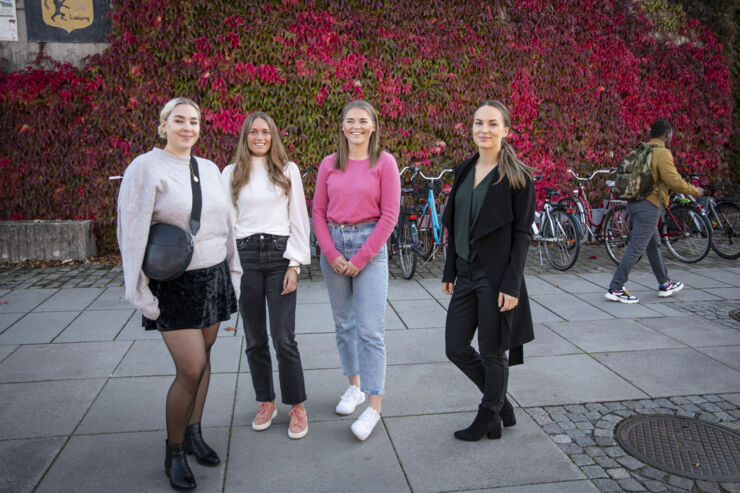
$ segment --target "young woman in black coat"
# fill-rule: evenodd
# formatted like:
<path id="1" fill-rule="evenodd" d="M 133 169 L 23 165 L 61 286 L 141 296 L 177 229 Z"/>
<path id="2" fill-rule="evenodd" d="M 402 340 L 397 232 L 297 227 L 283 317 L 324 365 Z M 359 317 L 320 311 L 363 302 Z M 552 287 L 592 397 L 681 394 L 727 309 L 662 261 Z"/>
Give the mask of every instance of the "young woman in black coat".
<path id="1" fill-rule="evenodd" d="M 475 383 L 483 394 L 475 419 L 469 427 L 454 433 L 455 438 L 468 441 L 476 441 L 484 437 L 501 438 L 502 426 L 512 426 L 516 423 L 513 407 L 506 397 L 509 365 L 523 363 L 523 344 L 534 339 L 530 308 L 523 273 L 530 240 L 530 227 L 534 219 L 535 195 L 531 169 L 518 159 L 512 147 L 506 142 L 511 120 L 509 110 L 499 101 L 486 101 L 479 106 L 474 115 L 472 134 L 479 151 L 456 168 L 455 179 L 442 222 L 447 227 L 449 242 L 443 277 L 443 292 L 452 295 L 447 313 L 445 341 L 447 357 Z M 477 328 L 479 353 L 470 344 Z"/>

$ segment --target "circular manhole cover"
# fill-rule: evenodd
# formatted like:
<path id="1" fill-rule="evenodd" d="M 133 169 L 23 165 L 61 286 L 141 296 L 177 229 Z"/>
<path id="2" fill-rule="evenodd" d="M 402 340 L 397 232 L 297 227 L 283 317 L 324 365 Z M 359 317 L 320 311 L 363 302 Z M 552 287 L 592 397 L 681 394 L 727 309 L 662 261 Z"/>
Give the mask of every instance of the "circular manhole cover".
<path id="1" fill-rule="evenodd" d="M 736 321 L 740 321 L 740 309 L 734 309 L 729 312 L 729 316 Z"/>
<path id="2" fill-rule="evenodd" d="M 627 452 L 646 463 L 663 470 L 692 478 L 725 482 L 740 481 L 740 433 L 701 420 L 671 416 L 654 415 L 636 417 L 625 420 L 618 424 L 615 431 L 617 441 Z"/>

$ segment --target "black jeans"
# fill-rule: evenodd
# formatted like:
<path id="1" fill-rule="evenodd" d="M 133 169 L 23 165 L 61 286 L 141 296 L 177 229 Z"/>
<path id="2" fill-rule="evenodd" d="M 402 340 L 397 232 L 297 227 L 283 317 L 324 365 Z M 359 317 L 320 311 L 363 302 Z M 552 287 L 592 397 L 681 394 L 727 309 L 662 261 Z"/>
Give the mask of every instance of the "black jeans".
<path id="1" fill-rule="evenodd" d="M 500 333 L 501 316 L 498 306 L 498 293 L 492 289 L 478 259 L 470 263 L 458 258 L 456 262 L 457 276 L 455 287 L 448 309 L 445 334 L 446 352 L 448 359 L 460 369 L 476 384 L 483 394 L 480 406 L 499 413 L 506 397 L 508 378 L 508 362 L 504 351 L 500 349 Z M 470 345 L 477 328 L 478 332 L 479 353 Z"/>
<path id="2" fill-rule="evenodd" d="M 293 405 L 306 401 L 305 386 L 300 355 L 295 337 L 296 291 L 282 296 L 283 282 L 289 261 L 283 258 L 288 237 L 264 234 L 256 234 L 236 241 L 243 271 L 239 304 L 244 323 L 247 347 L 246 353 L 257 401 L 266 403 L 275 399 L 271 362 L 266 325 L 266 301 L 270 319 L 270 333 L 277 356 L 282 399 L 283 403 Z"/>

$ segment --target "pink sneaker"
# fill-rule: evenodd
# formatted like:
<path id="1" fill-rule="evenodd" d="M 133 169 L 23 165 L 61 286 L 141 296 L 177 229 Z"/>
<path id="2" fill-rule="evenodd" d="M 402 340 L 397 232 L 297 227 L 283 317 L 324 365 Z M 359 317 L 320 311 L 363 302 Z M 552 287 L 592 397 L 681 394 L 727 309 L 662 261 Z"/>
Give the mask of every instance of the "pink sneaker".
<path id="1" fill-rule="evenodd" d="M 274 402 L 258 402 L 258 411 L 252 423 L 253 430 L 258 431 L 264 430 L 270 427 L 273 419 L 277 416 L 277 411 Z"/>
<path id="2" fill-rule="evenodd" d="M 305 408 L 301 408 L 295 407 L 289 412 L 290 422 L 288 433 L 289 438 L 294 439 L 299 439 L 304 437 L 307 433 L 308 429 L 307 420 L 307 416 Z"/>

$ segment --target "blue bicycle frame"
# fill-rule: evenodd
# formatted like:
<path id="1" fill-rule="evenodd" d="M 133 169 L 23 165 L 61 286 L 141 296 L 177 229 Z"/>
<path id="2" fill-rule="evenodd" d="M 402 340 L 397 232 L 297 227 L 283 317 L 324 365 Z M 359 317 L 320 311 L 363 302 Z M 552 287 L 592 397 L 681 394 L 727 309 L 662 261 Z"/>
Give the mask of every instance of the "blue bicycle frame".
<path id="1" fill-rule="evenodd" d="M 428 213 L 432 223 L 433 236 L 435 244 L 440 245 L 442 241 L 442 237 L 443 227 L 439 216 L 437 212 L 435 199 L 433 191 L 433 187 L 430 187 L 428 191 L 427 203 L 424 205 L 421 216 L 422 221 L 428 211 Z M 427 225 L 420 225 L 420 229 L 424 228 Z M 431 207 L 435 204 L 434 208 Z"/>

